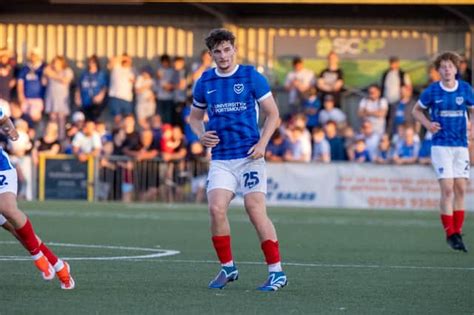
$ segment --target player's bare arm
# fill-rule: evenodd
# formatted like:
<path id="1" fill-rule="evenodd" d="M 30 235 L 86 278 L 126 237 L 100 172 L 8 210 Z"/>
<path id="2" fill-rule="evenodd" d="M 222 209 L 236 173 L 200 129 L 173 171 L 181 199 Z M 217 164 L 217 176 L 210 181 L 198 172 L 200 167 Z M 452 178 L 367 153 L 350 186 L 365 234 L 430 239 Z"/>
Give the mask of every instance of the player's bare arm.
<path id="1" fill-rule="evenodd" d="M 429 120 L 425 113 L 425 111 L 421 106 L 419 102 L 417 102 L 417 103 L 413 109 L 412 112 L 413 117 L 419 122 L 428 130 L 434 134 L 440 130 L 441 130 L 441 125 L 437 122 L 433 122 Z"/>
<path id="2" fill-rule="evenodd" d="M 189 122 L 191 127 L 194 133 L 198 136 L 199 140 L 203 146 L 211 148 L 216 146 L 220 141 L 217 135 L 216 131 L 205 131 L 203 122 L 205 117 L 205 110 L 200 109 L 192 106 Z"/>
<path id="3" fill-rule="evenodd" d="M 262 131 L 260 139 L 248 152 L 251 158 L 256 159 L 264 157 L 267 145 L 276 128 L 278 127 L 279 119 L 279 111 L 273 96 L 269 96 L 260 102 L 260 106 L 266 117 Z"/>
<path id="4" fill-rule="evenodd" d="M 474 108 L 473 106 L 470 110 L 470 119 L 471 123 L 470 136 L 473 142 L 474 140 Z"/>
<path id="5" fill-rule="evenodd" d="M 15 141 L 18 139 L 18 132 L 17 132 L 13 123 L 8 116 L 2 114 L 4 112 L 0 113 L 0 128 L 2 132 L 6 135 L 7 135 L 10 140 Z"/>

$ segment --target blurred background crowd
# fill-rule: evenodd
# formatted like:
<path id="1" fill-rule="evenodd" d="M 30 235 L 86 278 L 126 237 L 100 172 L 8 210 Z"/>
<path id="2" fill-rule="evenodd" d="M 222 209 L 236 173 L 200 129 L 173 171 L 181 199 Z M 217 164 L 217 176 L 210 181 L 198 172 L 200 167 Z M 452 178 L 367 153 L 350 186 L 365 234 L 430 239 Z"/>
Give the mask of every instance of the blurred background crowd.
<path id="1" fill-rule="evenodd" d="M 44 60 L 39 49 L 35 48 L 28 51 L 26 63 L 16 64 L 15 53 L 4 48 L 0 50 L 0 105 L 12 118 L 20 134 L 20 141 L 8 142 L 6 138 L 0 138 L 0 143 L 10 154 L 19 171 L 21 186 L 20 197 L 31 199 L 33 195 L 31 181 L 40 153 L 52 155 L 61 153 L 75 155 L 81 162 L 96 157 L 105 177 L 108 169 L 114 172 L 120 168 L 121 199 L 132 200 L 133 178 L 139 171 L 136 162 L 163 161 L 160 173 L 161 180 L 174 194 L 158 189 L 159 184 L 148 183 L 139 198 L 154 200 L 160 193 L 165 200 L 177 195 L 176 190 L 185 179 L 192 179 L 193 192 L 202 200 L 203 194 L 205 167 L 190 167 L 190 163 L 206 164 L 210 155 L 192 132 L 188 122 L 192 101 L 193 86 L 202 73 L 213 66 L 209 54 L 204 50 L 196 61 L 177 56 L 161 55 L 158 64 L 150 64 L 136 68 L 131 57 L 124 53 L 104 61 L 93 55 L 88 57 L 84 69 L 74 72 L 64 57 L 59 55 L 50 60 Z M 421 88 L 414 89 L 409 75 L 400 68 L 400 60 L 395 56 L 389 58 L 386 70 L 380 79 L 364 89 L 356 109 L 356 124 L 351 124 L 348 118 L 351 113 L 341 107 L 341 96 L 345 89 L 344 70 L 340 68 L 338 55 L 331 51 L 327 57 L 327 68 L 317 74 L 305 67 L 303 58 L 295 56 L 292 61 L 292 70 L 288 72 L 283 86 L 286 102 L 281 124 L 268 145 L 266 156 L 268 162 L 330 163 L 340 161 L 351 161 L 355 163 L 400 164 L 430 163 L 431 135 L 412 119 L 411 112 Z M 471 82 L 471 72 L 464 58 L 458 76 L 460 80 Z M 426 85 L 439 80 L 439 74 L 431 67 L 427 70 L 429 80 Z M 104 200 L 111 190 L 104 189 Z"/>

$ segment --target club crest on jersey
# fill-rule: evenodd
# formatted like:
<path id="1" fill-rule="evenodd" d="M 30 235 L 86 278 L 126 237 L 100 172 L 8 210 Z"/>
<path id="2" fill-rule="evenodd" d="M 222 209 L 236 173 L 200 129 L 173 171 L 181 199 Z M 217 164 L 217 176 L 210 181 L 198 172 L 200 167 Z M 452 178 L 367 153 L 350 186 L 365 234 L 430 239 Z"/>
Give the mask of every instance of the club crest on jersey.
<path id="1" fill-rule="evenodd" d="M 244 85 L 241 83 L 237 83 L 239 84 L 234 84 L 234 87 L 233 88 L 235 93 L 237 94 L 241 94 L 244 90 Z"/>
<path id="2" fill-rule="evenodd" d="M 464 100 L 464 98 L 462 97 L 456 97 L 455 101 L 457 105 L 459 105 L 463 104 Z"/>

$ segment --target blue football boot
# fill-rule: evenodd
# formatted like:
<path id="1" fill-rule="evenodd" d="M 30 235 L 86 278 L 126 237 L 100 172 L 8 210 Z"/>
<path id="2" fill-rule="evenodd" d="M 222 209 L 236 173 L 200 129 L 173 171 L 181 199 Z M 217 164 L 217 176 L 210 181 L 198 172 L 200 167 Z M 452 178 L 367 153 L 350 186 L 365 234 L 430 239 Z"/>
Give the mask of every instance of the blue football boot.
<path id="1" fill-rule="evenodd" d="M 226 285 L 229 282 L 236 281 L 238 278 L 238 271 L 235 265 L 234 266 L 228 267 L 222 267 L 222 268 L 217 275 L 209 284 L 209 288 L 212 289 L 223 289 Z"/>
<path id="2" fill-rule="evenodd" d="M 280 271 L 281 272 L 270 272 L 268 279 L 259 287 L 257 289 L 261 291 L 276 291 L 281 288 L 282 288 L 288 284 L 287 278 L 284 272 Z"/>

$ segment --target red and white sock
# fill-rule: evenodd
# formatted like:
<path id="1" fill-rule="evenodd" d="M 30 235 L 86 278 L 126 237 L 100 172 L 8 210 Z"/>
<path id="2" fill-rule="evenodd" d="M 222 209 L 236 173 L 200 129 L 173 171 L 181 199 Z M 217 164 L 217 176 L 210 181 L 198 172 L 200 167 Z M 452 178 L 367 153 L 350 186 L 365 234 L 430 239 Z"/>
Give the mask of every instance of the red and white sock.
<path id="1" fill-rule="evenodd" d="M 37 255 L 41 254 L 40 247 L 40 243 L 37 238 L 33 228 L 29 219 L 27 217 L 27 220 L 24 226 L 16 230 L 17 235 L 18 235 L 26 249 L 30 252 L 31 255 L 37 259 L 42 256 Z"/>
<path id="2" fill-rule="evenodd" d="M 441 221 L 445 231 L 447 237 L 448 237 L 455 233 L 454 230 L 453 221 L 453 217 L 454 216 L 450 215 L 441 214 Z"/>
<path id="3" fill-rule="evenodd" d="M 278 272 L 282 271 L 280 255 L 279 250 L 279 245 L 278 241 L 266 240 L 261 243 L 261 247 L 265 257 L 266 263 L 267 263 L 269 272 Z"/>
<path id="4" fill-rule="evenodd" d="M 453 227 L 454 233 L 460 234 L 462 233 L 462 229 L 465 217 L 465 211 L 464 209 L 462 210 L 454 210 L 453 213 Z"/>
<path id="5" fill-rule="evenodd" d="M 56 263 L 53 266 L 54 270 L 57 272 L 59 272 L 62 268 L 63 270 L 64 264 L 64 262 L 60 259 L 58 259 Z"/>
<path id="6" fill-rule="evenodd" d="M 41 243 L 40 248 L 41 251 L 47 259 L 52 266 L 54 266 L 58 261 L 58 257 L 43 243 Z"/>
<path id="7" fill-rule="evenodd" d="M 234 264 L 232 256 L 231 245 L 231 239 L 230 235 L 226 235 L 222 236 L 213 236 L 212 239 L 213 245 L 214 247 L 219 260 L 222 266 L 229 267 L 233 266 Z"/>

